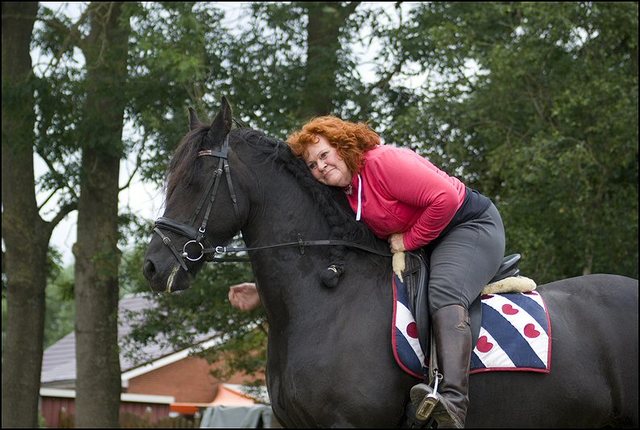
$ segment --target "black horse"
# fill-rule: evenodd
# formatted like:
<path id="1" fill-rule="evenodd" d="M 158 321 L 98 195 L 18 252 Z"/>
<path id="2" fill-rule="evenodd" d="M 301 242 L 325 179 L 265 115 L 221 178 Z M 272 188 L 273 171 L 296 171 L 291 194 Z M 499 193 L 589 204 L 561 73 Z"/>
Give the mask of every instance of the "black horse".
<path id="1" fill-rule="evenodd" d="M 391 258 L 385 255 L 389 246 L 354 221 L 339 192 L 314 181 L 303 162 L 292 155 L 286 144 L 249 128 L 232 128 L 232 112 L 224 97 L 221 109 L 211 125 L 200 124 L 192 111 L 191 129 L 183 139 L 170 163 L 164 216 L 159 218 L 144 261 L 144 273 L 154 291 L 173 291 L 186 289 L 201 266 L 241 231 L 247 248 L 269 325 L 267 383 L 273 411 L 279 422 L 288 427 L 404 427 L 410 388 L 418 381 L 396 365 L 390 346 L 392 301 Z M 536 289 L 546 302 L 552 325 L 551 373 L 511 372 L 489 372 L 470 375 L 470 407 L 465 425 L 472 427 L 638 427 L 638 280 L 615 275 L 596 274 L 551 282 Z M 344 271 L 339 278 L 326 277 Z"/>

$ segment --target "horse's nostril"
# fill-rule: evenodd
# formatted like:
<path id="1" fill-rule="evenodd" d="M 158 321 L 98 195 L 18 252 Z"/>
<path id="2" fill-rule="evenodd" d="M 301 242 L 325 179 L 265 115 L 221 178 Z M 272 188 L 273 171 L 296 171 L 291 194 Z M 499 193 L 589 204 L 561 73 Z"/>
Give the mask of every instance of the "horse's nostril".
<path id="1" fill-rule="evenodd" d="M 147 280 L 151 280 L 153 277 L 155 273 L 155 267 L 151 260 L 147 259 L 144 263 L 143 267 L 143 271 L 144 275 Z"/>

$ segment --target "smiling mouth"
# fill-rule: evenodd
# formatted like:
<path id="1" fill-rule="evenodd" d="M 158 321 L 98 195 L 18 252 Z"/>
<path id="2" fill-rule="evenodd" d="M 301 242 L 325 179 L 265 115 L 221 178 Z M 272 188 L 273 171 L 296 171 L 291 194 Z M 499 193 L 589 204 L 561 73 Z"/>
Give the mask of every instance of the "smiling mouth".
<path id="1" fill-rule="evenodd" d="M 333 172 L 335 169 L 336 168 L 332 168 L 324 173 L 324 177 L 327 178 L 329 174 Z"/>

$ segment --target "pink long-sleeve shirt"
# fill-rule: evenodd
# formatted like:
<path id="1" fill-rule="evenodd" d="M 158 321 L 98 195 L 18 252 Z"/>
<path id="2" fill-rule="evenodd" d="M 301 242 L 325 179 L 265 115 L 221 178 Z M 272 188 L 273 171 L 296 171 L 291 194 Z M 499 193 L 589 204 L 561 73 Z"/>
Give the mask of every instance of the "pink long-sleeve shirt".
<path id="1" fill-rule="evenodd" d="M 463 203 L 466 195 L 466 186 L 458 179 L 445 173 L 426 159 L 409 149 L 384 145 L 380 145 L 364 154 L 364 164 L 360 171 L 354 174 L 351 183 L 351 192 L 346 194 L 353 211 L 358 213 L 358 192 L 361 185 L 361 218 L 379 238 L 386 239 L 393 233 L 403 233 L 404 248 L 410 251 L 420 248 L 435 239 L 447 226 Z"/>

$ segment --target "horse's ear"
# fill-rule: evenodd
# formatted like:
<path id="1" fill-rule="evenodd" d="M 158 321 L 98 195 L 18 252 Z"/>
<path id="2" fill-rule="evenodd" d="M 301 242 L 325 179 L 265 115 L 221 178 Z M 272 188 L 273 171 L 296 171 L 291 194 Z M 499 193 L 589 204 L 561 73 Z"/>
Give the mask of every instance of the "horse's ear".
<path id="1" fill-rule="evenodd" d="M 209 132 L 209 136 L 213 142 L 223 139 L 230 131 L 232 127 L 232 110 L 227 98 L 223 95 L 221 108 L 212 123 Z"/>
<path id="2" fill-rule="evenodd" d="M 190 130 L 194 130 L 196 128 L 200 125 L 200 121 L 199 120 L 196 111 L 192 108 L 190 107 L 188 108 L 189 112 L 189 126 Z"/>

